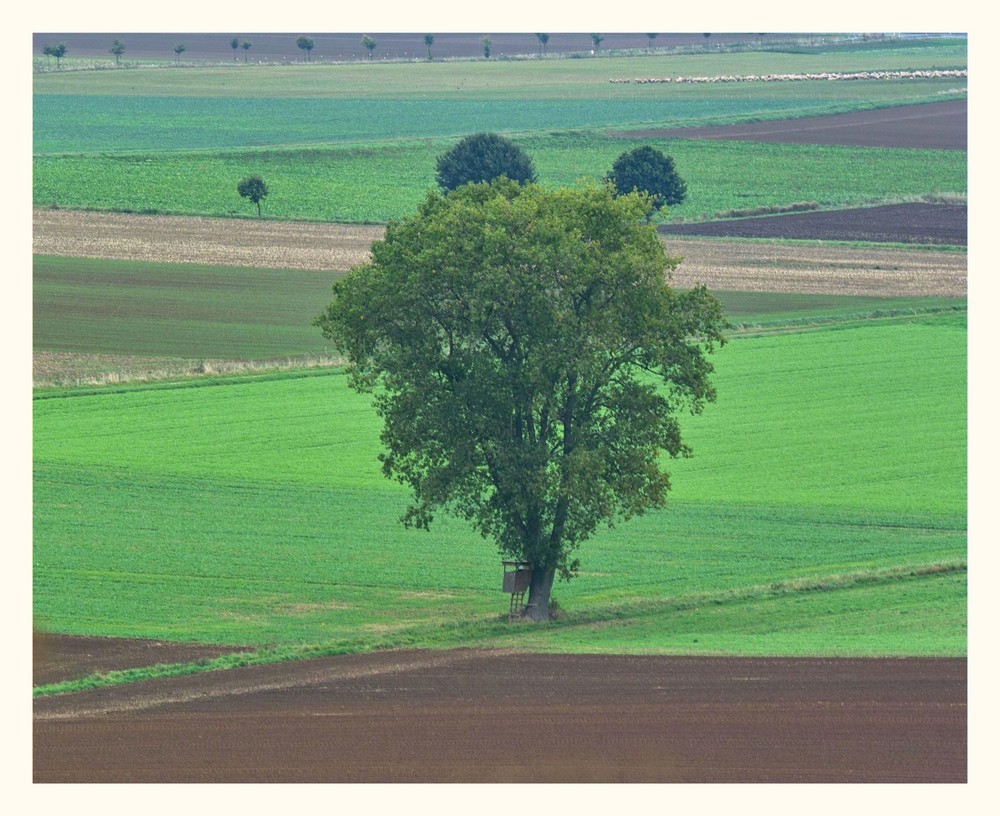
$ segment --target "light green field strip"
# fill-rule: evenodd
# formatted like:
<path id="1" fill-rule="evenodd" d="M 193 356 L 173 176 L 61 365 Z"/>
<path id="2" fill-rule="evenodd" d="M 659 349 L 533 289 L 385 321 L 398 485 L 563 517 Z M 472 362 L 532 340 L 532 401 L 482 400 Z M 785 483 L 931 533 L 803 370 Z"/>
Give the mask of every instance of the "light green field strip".
<path id="1" fill-rule="evenodd" d="M 755 653 L 956 654 L 965 648 L 965 333 L 962 315 L 901 323 L 732 342 L 717 356 L 720 402 L 685 424 L 696 458 L 672 463 L 675 498 L 670 507 L 600 534 L 580 549 L 584 573 L 555 593 L 568 618 L 597 631 L 552 627 L 531 648 Z M 504 610 L 498 554 L 459 522 L 442 516 L 429 533 L 407 532 L 396 522 L 406 503 L 406 490 L 383 479 L 376 460 L 378 424 L 365 399 L 347 390 L 342 375 L 253 379 L 207 387 L 125 388 L 34 400 L 34 607 L 36 624 L 54 631 L 276 646 L 319 644 L 345 649 L 492 641 L 498 633 L 483 630 Z M 787 588 L 769 600 L 757 590 L 777 584 Z M 790 600 L 806 592 L 811 600 L 802 607 Z M 700 613 L 681 602 L 701 597 Z M 735 611 L 720 615 L 717 600 Z"/>

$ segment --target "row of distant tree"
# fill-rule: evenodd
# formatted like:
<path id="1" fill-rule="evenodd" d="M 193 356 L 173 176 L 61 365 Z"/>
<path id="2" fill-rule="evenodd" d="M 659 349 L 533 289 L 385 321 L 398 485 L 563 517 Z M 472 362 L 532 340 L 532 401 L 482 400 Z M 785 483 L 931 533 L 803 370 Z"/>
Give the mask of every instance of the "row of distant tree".
<path id="1" fill-rule="evenodd" d="M 494 133 L 476 133 L 463 139 L 437 159 L 437 182 L 442 191 L 449 192 L 469 183 L 490 183 L 502 177 L 521 185 L 537 182 L 537 178 L 532 159 L 524 150 L 507 137 Z M 604 180 L 622 193 L 641 192 L 649 197 L 651 213 L 681 203 L 686 197 L 686 184 L 677 172 L 672 158 L 649 146 L 643 146 L 621 153 Z M 242 179 L 237 186 L 237 193 L 257 206 L 258 215 L 262 217 L 261 202 L 270 194 L 266 183 L 258 174 Z"/>
<path id="2" fill-rule="evenodd" d="M 63 42 L 54 45 L 48 44 L 43 47 L 43 54 L 48 57 L 56 57 L 57 67 L 61 67 L 61 60 L 67 52 L 67 44 Z M 251 41 L 234 36 L 229 42 L 236 60 L 240 48 L 244 53 L 244 63 L 252 46 Z M 311 52 L 315 46 L 315 40 L 305 35 L 296 38 L 296 45 L 305 53 L 306 61 L 311 61 Z M 374 52 L 378 44 L 376 39 L 366 34 L 361 38 L 361 45 L 367 50 L 369 60 L 374 59 Z M 116 64 L 120 64 L 120 60 L 126 49 L 125 44 L 115 38 L 108 52 L 115 56 Z M 540 55 L 545 57 L 550 37 L 548 33 L 536 33 Z M 427 50 L 427 61 L 433 60 L 432 48 L 435 38 L 434 34 L 424 34 L 423 40 Z M 484 58 L 490 59 L 492 42 L 490 36 L 483 36 L 481 40 Z M 601 34 L 594 33 L 590 35 L 593 45 L 593 53 L 597 53 L 605 37 Z M 181 56 L 187 49 L 185 43 L 176 43 L 173 48 L 175 60 L 179 62 Z M 652 51 L 654 41 L 658 35 L 654 33 L 647 33 L 649 50 Z M 703 35 L 706 39 L 712 35 L 707 33 Z"/>

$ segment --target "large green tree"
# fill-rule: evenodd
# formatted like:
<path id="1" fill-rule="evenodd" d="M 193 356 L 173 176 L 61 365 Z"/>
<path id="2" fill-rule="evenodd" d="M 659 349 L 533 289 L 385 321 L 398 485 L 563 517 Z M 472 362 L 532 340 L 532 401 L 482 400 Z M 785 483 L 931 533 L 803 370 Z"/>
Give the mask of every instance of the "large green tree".
<path id="1" fill-rule="evenodd" d="M 388 225 L 384 239 L 373 244 L 371 261 L 354 269 L 334 285 L 334 300 L 315 322 L 348 358 L 351 386 L 371 394 L 382 422 L 384 475 L 411 486 L 414 500 L 402 521 L 426 529 L 439 509 L 465 518 L 505 556 L 530 563 L 532 571 L 526 617 L 547 620 L 551 588 L 557 574 L 568 579 L 578 570 L 577 547 L 599 528 L 663 505 L 671 482 L 661 467 L 663 456 L 688 456 L 676 415 L 684 409 L 698 412 L 715 397 L 707 354 L 724 341 L 721 305 L 703 286 L 679 293 L 666 280 L 676 261 L 668 258 L 654 228 L 644 221 L 651 202 L 641 194 L 616 197 L 608 186 L 591 184 L 556 190 L 502 180 L 489 184 L 467 185 L 449 194 L 430 192 L 415 216 Z"/>
<path id="2" fill-rule="evenodd" d="M 605 178 L 621 193 L 629 193 L 636 191 L 647 193 L 651 197 L 654 210 L 659 211 L 665 206 L 673 206 L 681 203 L 686 198 L 687 190 L 686 183 L 676 171 L 674 160 L 651 146 L 644 145 L 623 153 L 614 161 L 611 170 Z"/>
<path id="3" fill-rule="evenodd" d="M 533 161 L 526 152 L 507 137 L 494 133 L 476 133 L 464 138 L 437 159 L 436 174 L 439 186 L 444 190 L 452 190 L 466 183 L 490 182 L 502 176 L 519 183 L 535 182 L 536 178 Z"/>

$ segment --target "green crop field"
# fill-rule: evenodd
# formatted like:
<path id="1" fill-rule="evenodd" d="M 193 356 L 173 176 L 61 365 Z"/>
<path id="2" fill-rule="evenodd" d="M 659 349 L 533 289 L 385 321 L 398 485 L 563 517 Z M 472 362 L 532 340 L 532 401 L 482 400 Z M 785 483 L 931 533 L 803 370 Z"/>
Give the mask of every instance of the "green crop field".
<path id="1" fill-rule="evenodd" d="M 311 322 L 330 298 L 334 275 L 309 271 L 134 262 L 35 256 L 33 272 L 33 306 L 34 346 L 35 350 L 98 354 L 129 354 L 169 357 L 253 360 L 327 353 L 331 350 Z"/>
<path id="2" fill-rule="evenodd" d="M 435 182 L 435 159 L 450 147 L 449 141 L 422 141 L 350 146 L 250 151 L 35 157 L 33 198 L 36 206 L 152 213 L 257 216 L 254 208 L 238 196 L 235 184 L 246 175 L 257 172 L 267 181 L 270 193 L 263 206 L 268 218 L 378 224 L 411 214 Z M 645 140 L 673 158 L 690 191 L 687 201 L 671 209 L 671 215 L 694 219 L 733 209 L 779 206 L 810 200 L 824 206 L 846 206 L 933 194 L 967 192 L 967 155 L 957 151 L 902 150 L 679 140 Z M 598 179 L 609 171 L 614 159 L 633 143 L 600 135 L 564 133 L 518 139 L 519 143 L 533 157 L 541 184 L 566 187 L 581 178 Z"/>
<path id="3" fill-rule="evenodd" d="M 671 463 L 675 489 L 671 506 L 600 534 L 582 548 L 583 574 L 556 589 L 565 623 L 527 636 L 537 648 L 797 654 L 963 654 L 965 649 L 965 314 L 942 314 L 863 326 L 734 341 L 717 356 L 719 403 L 684 423 L 696 456 Z M 443 516 L 429 533 L 404 530 L 397 520 L 408 498 L 404 488 L 382 479 L 376 459 L 378 423 L 365 397 L 354 394 L 336 372 L 165 385 L 46 392 L 34 400 L 35 621 L 56 631 L 261 645 L 323 644 L 340 648 L 506 642 L 521 635 L 495 623 L 504 608 L 498 553 L 461 523 Z"/>

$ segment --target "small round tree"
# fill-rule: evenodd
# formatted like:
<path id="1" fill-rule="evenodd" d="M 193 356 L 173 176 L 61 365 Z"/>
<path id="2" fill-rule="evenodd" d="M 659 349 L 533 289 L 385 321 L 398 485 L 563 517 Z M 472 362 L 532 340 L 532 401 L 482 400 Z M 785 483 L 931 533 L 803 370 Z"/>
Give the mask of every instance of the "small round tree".
<path id="1" fill-rule="evenodd" d="M 502 176 L 521 184 L 537 181 L 532 159 L 518 146 L 508 138 L 494 133 L 477 133 L 464 138 L 437 160 L 437 180 L 440 187 L 447 192 L 467 183 L 490 182 Z"/>
<path id="2" fill-rule="evenodd" d="M 310 61 L 310 54 L 315 44 L 313 39 L 305 36 L 299 36 L 296 41 L 297 46 L 306 53 L 307 62 Z"/>
<path id="3" fill-rule="evenodd" d="M 649 194 L 652 200 L 654 210 L 658 211 L 665 206 L 671 206 L 681 203 L 686 197 L 686 184 L 676 171 L 673 159 L 656 149 L 649 146 L 641 146 L 620 155 L 615 161 L 609 174 L 605 177 L 606 181 L 611 182 L 620 194 L 627 194 L 636 190 Z"/>
<path id="4" fill-rule="evenodd" d="M 237 186 L 237 191 L 241 197 L 248 198 L 257 205 L 258 211 L 258 216 L 262 218 L 261 201 L 268 196 L 268 189 L 266 184 L 261 177 L 255 175 L 242 179 Z"/>
<path id="5" fill-rule="evenodd" d="M 362 46 L 367 49 L 369 62 L 373 60 L 373 52 L 377 44 L 377 40 L 365 33 L 361 41 Z"/>
<path id="6" fill-rule="evenodd" d="M 110 47 L 109 52 L 115 56 L 116 65 L 119 65 L 121 56 L 125 51 L 125 45 L 119 40 L 115 39 Z"/>

